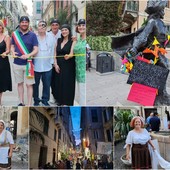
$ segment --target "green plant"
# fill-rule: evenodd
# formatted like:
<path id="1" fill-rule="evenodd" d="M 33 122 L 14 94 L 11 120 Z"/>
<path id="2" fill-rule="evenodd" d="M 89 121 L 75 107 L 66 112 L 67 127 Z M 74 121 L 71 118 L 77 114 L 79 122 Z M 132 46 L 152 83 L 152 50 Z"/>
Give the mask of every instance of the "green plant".
<path id="1" fill-rule="evenodd" d="M 115 118 L 115 123 L 114 132 L 119 132 L 122 138 L 125 139 L 128 133 L 131 129 L 130 126 L 130 122 L 131 120 L 134 116 L 131 110 L 129 109 L 119 109 L 115 112 L 114 116 Z"/>
<path id="2" fill-rule="evenodd" d="M 7 26 L 6 27 L 7 31 L 8 29 L 8 35 L 11 36 L 13 31 L 14 31 L 14 30 Z"/>
<path id="3" fill-rule="evenodd" d="M 63 161 L 68 158 L 68 154 L 66 153 L 61 153 L 61 160 L 63 160 Z"/>
<path id="4" fill-rule="evenodd" d="M 110 36 L 88 36 L 87 38 L 87 42 L 91 48 L 92 50 L 101 51 L 106 51 L 110 52 L 112 51 L 111 44 L 112 40 Z"/>
<path id="5" fill-rule="evenodd" d="M 119 33 L 119 28 L 121 27 L 122 21 L 121 23 L 122 17 L 121 19 L 122 9 L 122 2 L 120 1 L 88 1 L 86 5 L 86 9 L 87 29 L 87 35 L 100 36 L 100 35 L 104 36 L 115 35 L 118 31 Z"/>
<path id="6" fill-rule="evenodd" d="M 57 18 L 60 22 L 60 25 L 67 24 L 71 24 L 69 25 L 73 24 L 71 23 L 73 18 L 76 13 L 77 13 L 78 9 L 75 4 L 71 4 L 73 5 L 67 6 L 63 9 L 64 8 L 59 9 L 57 13 Z M 50 24 L 50 22 L 55 18 L 53 17 L 49 19 L 48 24 L 49 26 Z M 74 13 L 72 10 L 74 7 Z"/>

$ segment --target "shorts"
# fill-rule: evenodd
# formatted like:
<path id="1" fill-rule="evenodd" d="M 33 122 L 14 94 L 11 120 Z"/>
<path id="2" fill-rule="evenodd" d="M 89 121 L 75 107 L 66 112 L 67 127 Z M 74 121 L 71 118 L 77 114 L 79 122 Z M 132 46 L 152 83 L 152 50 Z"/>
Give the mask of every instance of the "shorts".
<path id="1" fill-rule="evenodd" d="M 13 70 L 16 84 L 17 83 L 23 83 L 24 82 L 29 85 L 35 84 L 35 79 L 33 78 L 27 78 L 26 73 L 26 65 L 18 65 L 13 63 Z"/>

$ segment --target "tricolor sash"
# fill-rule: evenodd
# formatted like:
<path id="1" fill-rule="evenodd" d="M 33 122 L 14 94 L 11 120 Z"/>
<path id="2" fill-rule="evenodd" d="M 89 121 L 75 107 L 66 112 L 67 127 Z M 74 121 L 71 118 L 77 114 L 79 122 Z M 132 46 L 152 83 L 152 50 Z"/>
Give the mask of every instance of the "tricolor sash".
<path id="1" fill-rule="evenodd" d="M 19 34 L 18 30 L 17 30 L 13 32 L 12 36 L 16 44 L 22 55 L 30 54 L 29 53 L 29 52 L 22 39 L 21 38 L 20 34 Z M 34 76 L 34 66 L 32 62 L 32 58 L 30 56 L 27 60 L 26 70 L 26 74 L 27 78 L 33 78 Z"/>

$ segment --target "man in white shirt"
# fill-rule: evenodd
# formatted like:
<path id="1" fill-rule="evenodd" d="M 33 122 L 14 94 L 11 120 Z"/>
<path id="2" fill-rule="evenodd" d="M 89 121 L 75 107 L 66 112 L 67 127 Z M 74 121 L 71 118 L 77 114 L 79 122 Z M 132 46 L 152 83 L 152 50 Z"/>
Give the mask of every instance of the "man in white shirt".
<path id="1" fill-rule="evenodd" d="M 45 21 L 40 21 L 38 24 L 38 33 L 37 37 L 39 46 L 39 49 L 37 54 L 35 58 L 34 64 L 35 78 L 35 83 L 33 87 L 34 88 L 33 92 L 34 102 L 34 106 L 39 106 L 40 101 L 41 101 L 44 106 L 49 106 L 48 102 L 50 97 L 50 88 L 52 72 L 52 69 L 54 61 L 54 50 L 55 44 L 54 39 L 52 35 L 46 32 L 47 24 Z M 40 100 L 39 96 L 39 88 L 40 78 L 42 81 L 43 89 L 42 93 L 42 97 Z"/>
<path id="2" fill-rule="evenodd" d="M 52 36 L 53 34 L 53 36 L 55 40 L 55 45 L 57 42 L 58 38 L 61 38 L 61 30 L 59 29 L 60 25 L 60 23 L 57 19 L 53 19 L 50 24 L 51 26 L 51 31 L 49 32 Z"/>

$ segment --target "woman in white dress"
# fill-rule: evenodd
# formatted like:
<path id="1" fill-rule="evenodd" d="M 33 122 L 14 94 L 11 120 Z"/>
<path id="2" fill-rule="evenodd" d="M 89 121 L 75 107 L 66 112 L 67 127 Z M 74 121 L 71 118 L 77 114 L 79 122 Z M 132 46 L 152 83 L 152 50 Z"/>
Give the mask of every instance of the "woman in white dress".
<path id="1" fill-rule="evenodd" d="M 151 167 L 151 159 L 148 147 L 148 143 L 150 144 L 154 151 L 155 149 L 151 141 L 151 139 L 150 135 L 147 130 L 143 128 L 144 126 L 144 124 L 142 118 L 138 116 L 136 116 L 131 120 L 130 125 L 134 129 L 129 132 L 126 141 L 126 159 L 129 160 L 130 160 L 130 156 L 131 157 L 132 163 L 132 168 L 135 169 L 150 169 Z M 130 154 L 130 148 L 131 150 L 131 155 Z"/>
<path id="2" fill-rule="evenodd" d="M 0 169 L 3 168 L 10 168 L 11 164 L 11 160 L 13 149 L 13 147 L 14 143 L 13 138 L 10 132 L 6 130 L 5 129 L 5 122 L 2 120 L 0 120 Z"/>

